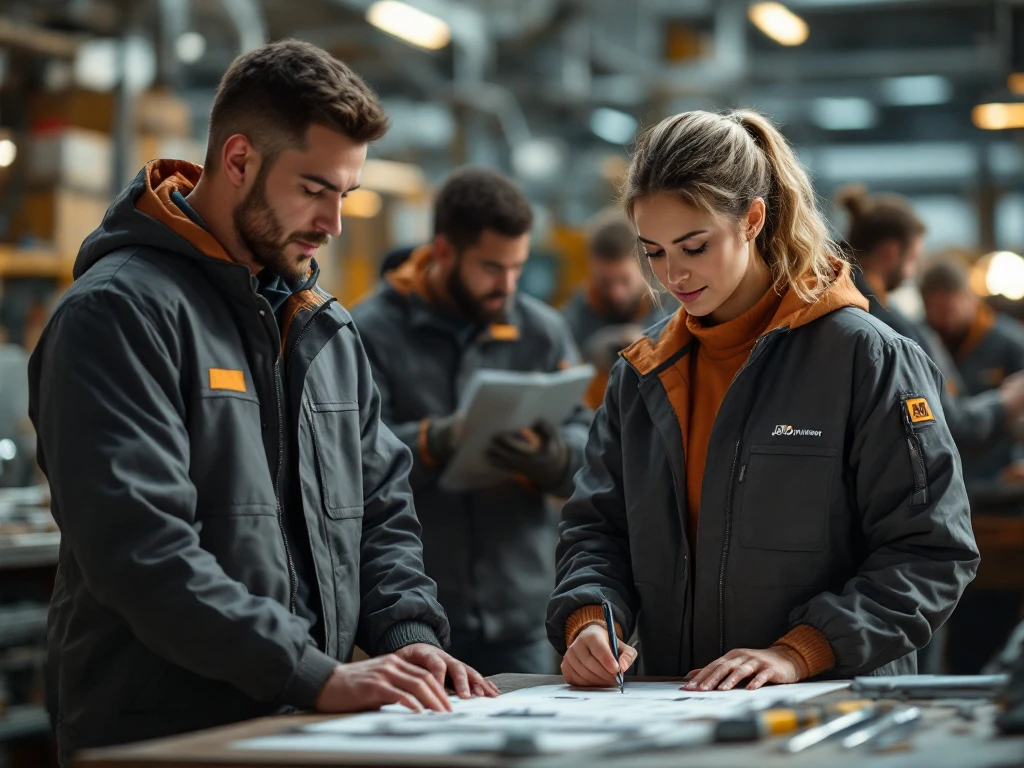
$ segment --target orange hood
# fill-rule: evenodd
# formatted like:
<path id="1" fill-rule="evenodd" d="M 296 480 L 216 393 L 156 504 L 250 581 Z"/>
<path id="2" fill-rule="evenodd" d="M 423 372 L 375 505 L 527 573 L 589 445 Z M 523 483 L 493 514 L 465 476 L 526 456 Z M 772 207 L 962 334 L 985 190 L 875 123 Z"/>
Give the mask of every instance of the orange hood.
<path id="1" fill-rule="evenodd" d="M 807 324 L 841 308 L 853 306 L 868 311 L 868 302 L 853 284 L 850 264 L 844 261 L 836 265 L 838 277 L 813 301 L 807 302 L 792 290 L 787 290 L 766 332 L 783 327 L 793 329 Z M 692 335 L 686 326 L 688 315 L 682 306 L 664 326 L 656 339 L 644 336 L 620 354 L 634 366 L 641 375 L 646 375 L 660 366 L 692 340 Z M 806 283 L 809 288 L 816 286 L 815 278 L 807 278 Z"/>

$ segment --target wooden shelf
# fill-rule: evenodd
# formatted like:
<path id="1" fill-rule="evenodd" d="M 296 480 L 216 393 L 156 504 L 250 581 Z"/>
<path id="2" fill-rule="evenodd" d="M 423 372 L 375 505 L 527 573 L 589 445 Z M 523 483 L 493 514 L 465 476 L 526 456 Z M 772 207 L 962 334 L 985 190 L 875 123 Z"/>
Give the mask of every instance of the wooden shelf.
<path id="1" fill-rule="evenodd" d="M 48 251 L 18 248 L 8 245 L 0 245 L 0 278 L 49 278 L 70 280 L 73 266 L 72 262 Z"/>

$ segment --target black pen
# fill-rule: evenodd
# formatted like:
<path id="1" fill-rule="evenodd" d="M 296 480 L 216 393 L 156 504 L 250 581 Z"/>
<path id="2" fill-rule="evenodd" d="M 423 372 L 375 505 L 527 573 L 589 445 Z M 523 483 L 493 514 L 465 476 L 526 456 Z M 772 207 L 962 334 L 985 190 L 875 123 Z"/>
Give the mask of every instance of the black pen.
<path id="1" fill-rule="evenodd" d="M 616 679 L 621 693 L 624 693 L 624 680 L 619 659 L 619 653 L 617 637 L 614 626 L 614 620 L 612 606 L 608 600 L 604 600 L 602 604 L 605 621 L 612 653 L 616 661 L 617 667 Z"/>

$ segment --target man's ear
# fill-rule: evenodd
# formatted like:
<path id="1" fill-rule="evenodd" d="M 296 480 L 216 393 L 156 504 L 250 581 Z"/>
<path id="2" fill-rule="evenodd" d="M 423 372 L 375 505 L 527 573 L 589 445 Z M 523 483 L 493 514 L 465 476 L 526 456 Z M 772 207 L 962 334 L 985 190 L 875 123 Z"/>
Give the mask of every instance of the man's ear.
<path id="1" fill-rule="evenodd" d="M 221 157 L 221 171 L 230 184 L 238 188 L 245 186 L 246 182 L 258 173 L 261 161 L 261 156 L 245 134 L 234 134 L 226 140 L 222 148 Z"/>
<path id="2" fill-rule="evenodd" d="M 436 234 L 433 240 L 433 255 L 435 262 L 445 269 L 449 268 L 454 264 L 456 256 L 456 251 L 450 240 L 444 234 Z"/>

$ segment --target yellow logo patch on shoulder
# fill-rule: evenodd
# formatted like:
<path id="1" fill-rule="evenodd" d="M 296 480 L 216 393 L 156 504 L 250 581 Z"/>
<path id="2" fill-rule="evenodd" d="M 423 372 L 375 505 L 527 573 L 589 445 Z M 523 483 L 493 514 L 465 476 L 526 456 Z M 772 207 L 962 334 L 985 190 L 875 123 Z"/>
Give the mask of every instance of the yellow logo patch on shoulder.
<path id="1" fill-rule="evenodd" d="M 919 423 L 935 421 L 930 407 L 925 398 L 914 398 L 906 400 L 905 403 L 911 423 Z"/>
<path id="2" fill-rule="evenodd" d="M 517 326 L 510 324 L 493 323 L 489 327 L 489 331 L 492 339 L 498 341 L 517 341 L 520 337 L 520 332 Z"/>
<path id="3" fill-rule="evenodd" d="M 243 371 L 226 369 L 209 368 L 209 388 L 212 390 L 223 390 L 241 392 L 246 392 L 246 384 Z"/>

